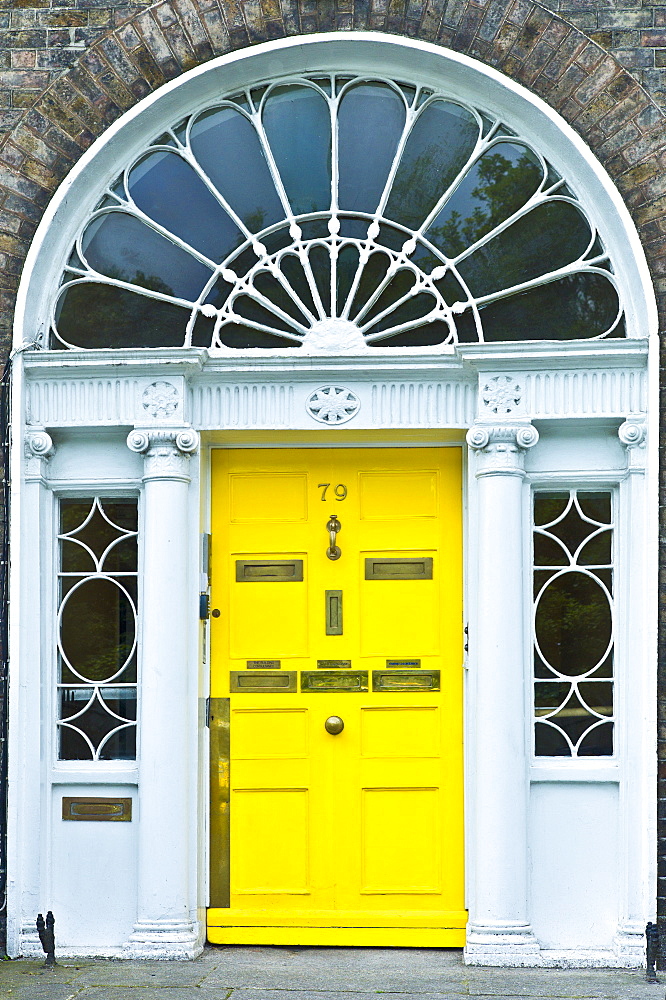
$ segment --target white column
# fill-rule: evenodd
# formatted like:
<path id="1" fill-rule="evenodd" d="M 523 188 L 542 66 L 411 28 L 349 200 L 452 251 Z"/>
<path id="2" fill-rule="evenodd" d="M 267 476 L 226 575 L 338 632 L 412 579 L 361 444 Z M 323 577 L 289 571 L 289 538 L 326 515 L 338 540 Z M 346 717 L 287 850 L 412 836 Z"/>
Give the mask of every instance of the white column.
<path id="1" fill-rule="evenodd" d="M 528 759 L 526 741 L 526 686 L 530 675 L 525 662 L 525 626 L 523 609 L 530 580 L 525 576 L 524 549 L 527 528 L 523 516 L 524 452 L 538 442 L 538 431 L 526 421 L 478 423 L 469 430 L 466 440 L 475 454 L 475 472 L 478 483 L 478 515 L 473 528 L 477 546 L 477 616 L 469 638 L 475 652 L 473 659 L 475 755 L 473 765 L 473 881 L 465 958 L 466 963 L 517 966 L 541 964 L 540 951 L 528 919 Z"/>
<path id="2" fill-rule="evenodd" d="M 653 737 L 657 722 L 651 714 L 656 703 L 656 691 L 646 668 L 654 649 L 650 647 L 651 620 L 647 580 L 657 568 L 647 562 L 645 554 L 656 547 L 656 536 L 650 546 L 646 488 L 646 417 L 640 415 L 630 415 L 617 431 L 627 453 L 627 477 L 622 485 L 615 533 L 622 562 L 616 566 L 616 633 L 615 700 L 617 752 L 621 761 L 620 784 L 620 911 L 615 947 L 618 964 L 624 967 L 642 968 L 645 960 L 644 930 L 647 919 L 654 920 L 654 893 L 649 878 L 649 853 L 654 842 L 655 829 L 646 818 L 646 804 L 654 794 L 656 774 L 644 765 L 654 754 Z"/>
<path id="3" fill-rule="evenodd" d="M 191 818 L 196 808 L 196 788 L 191 779 L 191 755 L 194 751 L 190 731 L 192 692 L 197 672 L 188 661 L 188 599 L 190 574 L 188 564 L 188 456 L 197 449 L 198 435 L 190 428 L 163 428 L 131 431 L 127 440 L 131 450 L 145 454 L 144 477 L 145 491 L 141 529 L 143 538 L 140 669 L 139 680 L 139 772 L 138 849 L 139 867 L 137 923 L 124 951 L 128 957 L 163 958 L 193 958 L 202 948 L 196 916 L 196 888 L 191 875 L 190 853 L 197 846 L 190 842 Z"/>

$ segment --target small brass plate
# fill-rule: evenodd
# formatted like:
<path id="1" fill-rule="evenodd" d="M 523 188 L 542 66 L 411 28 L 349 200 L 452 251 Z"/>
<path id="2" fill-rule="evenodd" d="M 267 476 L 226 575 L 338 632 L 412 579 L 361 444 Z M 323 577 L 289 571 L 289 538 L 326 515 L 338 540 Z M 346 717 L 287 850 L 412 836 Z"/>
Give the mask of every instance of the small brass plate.
<path id="1" fill-rule="evenodd" d="M 269 671 L 263 670 L 256 672 L 247 670 L 243 671 L 230 671 L 230 693 L 238 693 L 283 692 L 285 693 L 297 692 L 296 671 Z"/>
<path id="2" fill-rule="evenodd" d="M 389 672 L 379 671 L 372 671 L 373 691 L 398 691 L 402 692 L 413 691 L 440 691 L 440 670 L 421 670 L 415 671 L 394 669 Z"/>
<path id="3" fill-rule="evenodd" d="M 324 692 L 368 692 L 368 671 L 346 671 L 338 673 L 337 671 L 301 671 L 301 691 Z"/>
<path id="4" fill-rule="evenodd" d="M 303 582 L 303 559 L 290 559 L 288 560 L 236 560 L 236 582 Z"/>
<path id="5" fill-rule="evenodd" d="M 81 797 L 62 797 L 62 819 L 76 821 L 95 821 L 128 822 L 132 820 L 132 798 Z"/>
<path id="6" fill-rule="evenodd" d="M 433 579 L 433 557 L 416 557 L 394 558 L 372 557 L 365 559 L 365 580 L 394 580 L 398 579 L 407 580 Z"/>
<path id="7" fill-rule="evenodd" d="M 350 668 L 352 664 L 352 660 L 317 660 L 317 669 L 327 669 Z"/>
<path id="8" fill-rule="evenodd" d="M 400 668 L 413 669 L 421 667 L 421 659 L 386 659 L 386 668 Z"/>
<path id="9" fill-rule="evenodd" d="M 281 669 L 281 660 L 249 660 L 245 662 L 248 669 Z"/>

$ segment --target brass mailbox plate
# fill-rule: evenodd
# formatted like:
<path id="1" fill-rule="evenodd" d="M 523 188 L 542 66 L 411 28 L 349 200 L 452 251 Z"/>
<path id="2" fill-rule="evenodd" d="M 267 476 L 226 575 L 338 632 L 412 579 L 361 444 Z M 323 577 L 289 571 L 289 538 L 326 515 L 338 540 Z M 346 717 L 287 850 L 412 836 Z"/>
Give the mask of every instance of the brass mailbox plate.
<path id="1" fill-rule="evenodd" d="M 324 692 L 368 692 L 368 671 L 351 671 L 347 670 L 343 672 L 319 670 L 315 671 L 301 671 L 301 691 Z"/>
<path id="2" fill-rule="evenodd" d="M 230 904 L 230 698 L 210 698 L 209 706 L 210 760 L 210 906 L 228 908 Z"/>
<path id="3" fill-rule="evenodd" d="M 62 801 L 62 819 L 74 821 L 89 821 L 130 822 L 132 817 L 132 798 L 86 797 L 64 797 Z"/>
<path id="4" fill-rule="evenodd" d="M 398 558 L 370 557 L 365 559 L 365 580 L 410 580 L 433 579 L 433 557 L 404 557 Z"/>
<path id="5" fill-rule="evenodd" d="M 394 668 L 415 669 L 421 667 L 421 660 L 417 658 L 413 659 L 386 659 L 386 668 Z"/>
<path id="6" fill-rule="evenodd" d="M 303 559 L 289 559 L 287 560 L 236 560 L 236 582 L 303 582 Z"/>
<path id="7" fill-rule="evenodd" d="M 317 660 L 317 669 L 328 669 L 351 668 L 352 662 L 351 660 Z"/>
<path id="8" fill-rule="evenodd" d="M 281 669 L 281 660 L 247 660 L 246 665 L 248 669 Z"/>
<path id="9" fill-rule="evenodd" d="M 247 693 L 278 692 L 291 693 L 297 690 L 296 671 L 271 671 L 263 669 L 257 672 L 249 670 L 230 671 L 230 693 Z"/>
<path id="10" fill-rule="evenodd" d="M 390 671 L 372 671 L 373 691 L 398 691 L 402 692 L 411 691 L 440 691 L 440 670 L 426 670 L 420 669 L 416 671 L 391 669 Z"/>
<path id="11" fill-rule="evenodd" d="M 326 628 L 325 630 L 327 635 L 343 635 L 343 613 L 342 608 L 343 594 L 342 590 L 325 590 L 325 610 Z"/>

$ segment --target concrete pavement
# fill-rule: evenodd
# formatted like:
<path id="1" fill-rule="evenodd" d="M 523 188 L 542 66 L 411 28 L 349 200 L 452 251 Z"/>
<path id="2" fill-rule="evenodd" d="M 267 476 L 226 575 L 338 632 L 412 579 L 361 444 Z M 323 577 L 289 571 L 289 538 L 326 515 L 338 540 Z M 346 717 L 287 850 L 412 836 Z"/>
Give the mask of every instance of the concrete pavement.
<path id="1" fill-rule="evenodd" d="M 567 1000 L 665 1000 L 666 973 L 658 985 L 646 984 L 644 973 L 613 970 L 506 970 L 463 966 L 459 950 L 410 949 L 259 947 L 210 947 L 194 962 L 151 962 L 61 959 L 55 971 L 43 970 L 41 960 L 20 960 L 0 962 L 0 999 L 5 1000 L 381 1000 L 460 1000 L 509 1000 L 527 998 Z"/>

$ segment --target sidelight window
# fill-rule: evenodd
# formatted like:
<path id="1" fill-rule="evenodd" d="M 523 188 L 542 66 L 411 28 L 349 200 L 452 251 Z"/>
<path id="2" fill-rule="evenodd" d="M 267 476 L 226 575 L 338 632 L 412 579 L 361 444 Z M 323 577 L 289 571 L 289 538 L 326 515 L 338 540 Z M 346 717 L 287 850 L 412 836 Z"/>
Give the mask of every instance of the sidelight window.
<path id="1" fill-rule="evenodd" d="M 373 349 L 435 349 L 467 341 L 560 340 L 625 336 L 623 312 L 612 262 L 573 184 L 504 121 L 432 89 L 408 82 L 333 73 L 295 77 L 243 90 L 178 122 L 151 142 L 108 187 L 74 243 L 52 306 L 50 344 L 55 348 L 206 347 L 228 353 L 236 349 L 293 349 L 304 354 Z"/>
<path id="2" fill-rule="evenodd" d="M 613 509 L 611 493 L 573 489 L 559 492 L 537 492 L 534 497 L 534 644 L 535 752 L 537 756 L 561 756 L 572 757 L 605 756 L 613 754 L 613 658 L 614 650 L 613 617 Z"/>
<path id="3" fill-rule="evenodd" d="M 58 706 L 59 760 L 135 759 L 136 755 L 137 655 L 137 501 L 133 500 L 94 498 L 62 500 L 60 504 L 58 641 Z"/>

